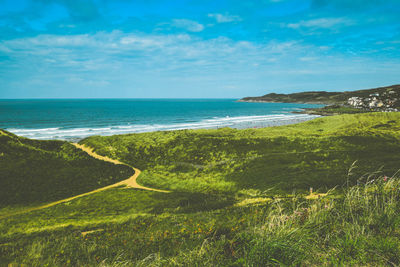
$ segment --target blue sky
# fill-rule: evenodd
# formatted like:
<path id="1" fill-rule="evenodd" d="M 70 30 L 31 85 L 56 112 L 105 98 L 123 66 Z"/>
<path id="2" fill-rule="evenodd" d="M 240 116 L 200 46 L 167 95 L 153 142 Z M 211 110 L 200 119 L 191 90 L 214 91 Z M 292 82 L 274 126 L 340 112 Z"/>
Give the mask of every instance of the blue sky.
<path id="1" fill-rule="evenodd" d="M 235 98 L 278 92 L 288 93 L 309 90 L 339 91 L 369 88 L 400 83 L 400 0 L 291 0 L 171 0 L 167 1 L 145 0 L 0 0 L 0 98 L 182 98 Z"/>

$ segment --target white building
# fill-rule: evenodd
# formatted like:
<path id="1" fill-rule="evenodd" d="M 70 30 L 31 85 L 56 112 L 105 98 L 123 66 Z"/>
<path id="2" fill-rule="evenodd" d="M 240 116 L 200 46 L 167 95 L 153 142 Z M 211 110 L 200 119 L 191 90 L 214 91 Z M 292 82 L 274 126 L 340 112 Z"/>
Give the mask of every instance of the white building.
<path id="1" fill-rule="evenodd" d="M 361 107 L 363 104 L 363 102 L 361 98 L 359 97 L 352 97 L 348 99 L 348 104 L 355 107 Z"/>

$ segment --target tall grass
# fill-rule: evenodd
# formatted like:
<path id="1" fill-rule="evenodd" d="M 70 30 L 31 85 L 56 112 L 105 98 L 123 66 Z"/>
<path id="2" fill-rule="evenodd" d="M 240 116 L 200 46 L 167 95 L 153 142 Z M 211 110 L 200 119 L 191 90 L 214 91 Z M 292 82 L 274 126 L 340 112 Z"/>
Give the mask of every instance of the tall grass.
<path id="1" fill-rule="evenodd" d="M 167 213 L 156 216 L 140 217 L 121 223 L 109 223 L 100 230 L 82 238 L 78 229 L 69 227 L 52 232 L 28 235 L 17 235 L 6 244 L 0 244 L 0 252 L 9 254 L 5 263 L 10 262 L 32 266 L 50 265 L 55 266 L 75 265 L 96 266 L 214 266 L 339 266 L 343 265 L 352 266 L 368 265 L 373 266 L 398 266 L 400 262 L 400 180 L 397 176 L 389 177 L 375 173 L 359 180 L 359 185 L 332 190 L 328 196 L 314 199 L 307 199 L 301 196 L 281 199 L 277 198 L 269 202 L 258 205 L 238 206 L 212 211 L 202 211 L 186 214 Z"/>
<path id="2" fill-rule="evenodd" d="M 108 137 L 92 137 L 82 142 L 96 148 L 99 153 L 126 161 L 145 170 L 138 182 L 148 182 L 174 189 L 170 194 L 116 188 L 44 210 L 0 220 L 0 263 L 33 266 L 276 266 L 395 266 L 400 265 L 400 180 L 398 174 L 384 176 L 397 170 L 399 161 L 400 114 L 381 114 L 380 113 L 323 118 L 303 124 L 268 129 L 235 131 L 231 129 L 166 132 Z M 336 187 L 323 197 L 304 198 L 304 193 L 310 186 L 314 189 Z M 384 164 L 384 169 L 361 177 L 360 173 L 377 169 Z M 355 160 L 359 161 L 354 164 L 348 173 L 345 168 Z M 283 184 L 282 193 L 273 188 Z M 288 194 L 294 190 L 303 194 Z"/>
<path id="3" fill-rule="evenodd" d="M 374 266 L 379 265 L 396 266 L 400 265 L 400 239 L 398 227 L 400 222 L 400 179 L 396 177 L 379 176 L 365 181 L 359 185 L 343 189 L 343 195 L 307 201 L 301 198 L 295 198 L 289 201 L 281 201 L 277 200 L 265 208 L 253 207 L 249 209 L 249 216 L 253 215 L 246 228 L 229 238 L 223 237 L 205 239 L 202 245 L 190 251 L 184 251 L 173 257 L 166 259 L 157 254 L 152 258 L 146 258 L 138 262 L 138 265 L 162 266 L 166 265 L 175 266 L 216 266 L 220 265 L 241 266 L 317 266 L 324 265 L 331 266 L 346 265 L 350 266 L 369 265 Z"/>
<path id="4" fill-rule="evenodd" d="M 132 171 L 129 167 L 121 165 L 116 165 L 95 159 L 65 141 L 52 141 L 32 140 L 27 138 L 19 137 L 0 129 L 0 208 L 11 206 L 36 205 L 40 203 L 59 200 L 83 193 L 118 182 L 127 178 L 132 175 Z"/>
<path id="5" fill-rule="evenodd" d="M 93 136 L 80 142 L 94 148 L 97 153 L 118 159 L 142 170 L 142 174 L 138 179 L 139 183 L 146 186 L 174 191 L 210 193 L 225 193 L 230 194 L 246 190 L 269 190 L 273 187 L 275 193 L 290 192 L 295 189 L 306 191 L 310 187 L 328 189 L 346 182 L 346 169 L 357 159 L 358 168 L 353 171 L 355 178 L 365 173 L 374 171 L 383 166 L 386 173 L 393 173 L 398 169 L 400 160 L 400 113 L 366 113 L 368 114 L 344 115 L 319 118 L 308 122 L 293 125 L 260 129 L 235 130 L 227 128 L 215 130 L 189 130 L 166 132 L 158 132 L 111 136 Z M 350 179 L 350 184 L 354 183 L 356 179 Z"/>

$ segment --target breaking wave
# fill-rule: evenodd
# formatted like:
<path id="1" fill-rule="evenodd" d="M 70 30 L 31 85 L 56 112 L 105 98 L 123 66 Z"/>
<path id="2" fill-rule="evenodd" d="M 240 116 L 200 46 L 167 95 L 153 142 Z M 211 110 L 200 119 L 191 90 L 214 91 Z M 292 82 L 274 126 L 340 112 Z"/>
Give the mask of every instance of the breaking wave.
<path id="1" fill-rule="evenodd" d="M 11 128 L 5 129 L 11 132 L 18 135 L 34 139 L 48 139 L 71 140 L 77 140 L 94 135 L 101 135 L 106 136 L 120 134 L 137 133 L 159 131 L 166 131 L 190 129 L 213 129 L 225 127 L 238 128 L 236 129 L 269 127 L 297 123 L 313 119 L 320 116 L 315 115 L 299 114 L 278 114 L 276 115 L 253 116 L 221 117 L 216 117 L 209 119 L 205 119 L 197 122 L 189 121 L 180 123 L 166 124 L 142 124 L 120 125 L 99 127 L 77 128 L 67 128 L 63 127 L 55 128 L 31 129 L 25 128 Z"/>

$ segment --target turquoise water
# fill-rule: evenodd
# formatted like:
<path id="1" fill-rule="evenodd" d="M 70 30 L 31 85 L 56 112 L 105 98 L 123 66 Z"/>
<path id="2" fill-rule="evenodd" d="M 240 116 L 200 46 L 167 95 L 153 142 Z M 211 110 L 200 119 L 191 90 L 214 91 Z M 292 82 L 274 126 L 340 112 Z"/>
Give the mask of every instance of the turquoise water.
<path id="1" fill-rule="evenodd" d="M 92 135 L 108 135 L 166 130 L 231 127 L 236 128 L 263 127 L 293 123 L 308 120 L 316 117 L 302 114 L 292 114 L 293 111 L 308 107 L 317 107 L 321 105 L 282 103 L 250 103 L 238 102 L 234 99 L 103 99 L 92 100 L 84 99 L 75 100 L 65 99 L 63 100 L 0 100 L 0 127 L 16 134 L 36 139 L 62 139 L 67 140 L 83 138 Z"/>

